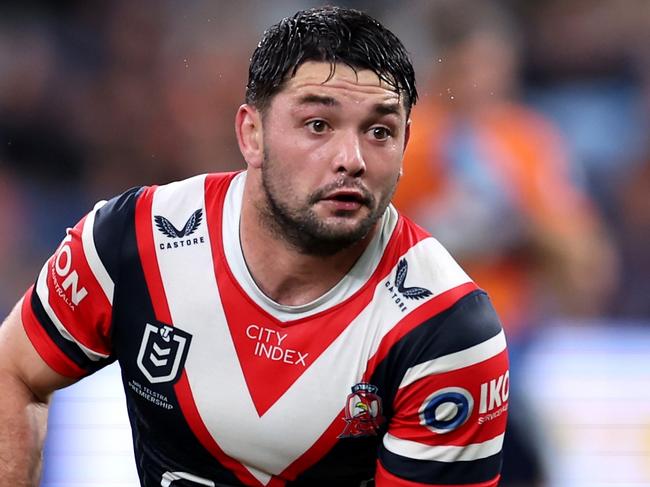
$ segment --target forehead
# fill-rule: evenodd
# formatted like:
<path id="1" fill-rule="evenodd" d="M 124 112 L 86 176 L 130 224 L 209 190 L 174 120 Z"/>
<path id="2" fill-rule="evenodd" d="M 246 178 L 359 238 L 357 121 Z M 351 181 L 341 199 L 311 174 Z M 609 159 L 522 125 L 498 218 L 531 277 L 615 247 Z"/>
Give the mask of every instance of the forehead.
<path id="1" fill-rule="evenodd" d="M 398 103 L 401 98 L 392 86 L 380 79 L 378 75 L 371 70 L 363 69 L 355 70 L 344 64 L 335 64 L 333 74 L 330 63 L 309 61 L 300 66 L 293 77 L 287 80 L 279 95 L 284 95 L 298 99 L 308 93 L 326 92 L 329 96 L 350 98 L 357 102 L 367 101 L 371 103 Z"/>

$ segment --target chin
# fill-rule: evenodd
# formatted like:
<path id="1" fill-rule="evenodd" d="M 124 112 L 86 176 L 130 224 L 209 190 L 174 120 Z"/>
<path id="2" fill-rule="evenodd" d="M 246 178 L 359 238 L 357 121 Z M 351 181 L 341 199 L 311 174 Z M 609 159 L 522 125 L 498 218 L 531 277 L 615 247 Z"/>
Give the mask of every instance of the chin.
<path id="1" fill-rule="evenodd" d="M 331 238 L 348 238 L 357 234 L 364 233 L 363 229 L 367 226 L 364 221 L 356 221 L 352 222 L 338 222 L 330 224 L 326 223 L 322 226 L 323 234 L 331 235 Z"/>
<path id="2" fill-rule="evenodd" d="M 323 237 L 328 240 L 334 240 L 345 241 L 351 244 L 357 241 L 364 239 L 374 226 L 365 221 L 355 221 L 354 223 L 339 225 L 324 226 Z"/>

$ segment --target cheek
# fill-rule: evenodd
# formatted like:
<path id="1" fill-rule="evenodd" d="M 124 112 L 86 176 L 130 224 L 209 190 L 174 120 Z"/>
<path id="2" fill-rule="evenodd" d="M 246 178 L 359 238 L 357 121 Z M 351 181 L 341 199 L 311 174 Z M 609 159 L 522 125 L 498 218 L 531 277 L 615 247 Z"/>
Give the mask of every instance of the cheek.
<path id="1" fill-rule="evenodd" d="M 374 192 L 378 202 L 383 200 L 393 194 L 398 182 L 402 165 L 401 151 L 394 156 L 384 160 L 381 164 L 377 164 L 374 170 L 369 170 L 367 176 L 367 183 L 372 192 Z"/>
<path id="2" fill-rule="evenodd" d="M 374 153 L 371 159 L 367 161 L 368 171 L 368 176 L 384 185 L 389 185 L 394 183 L 397 179 L 402 168 L 403 154 L 401 147 L 396 144 L 389 148 L 385 148 Z"/>
<path id="3" fill-rule="evenodd" d="M 309 190 L 314 171 L 310 169 L 310 158 L 313 156 L 292 146 L 285 146 L 279 147 L 272 143 L 271 146 L 267 146 L 266 171 L 268 180 L 275 189 L 276 195 L 287 201 L 295 201 L 304 198 L 304 194 Z"/>
<path id="4" fill-rule="evenodd" d="M 309 144 L 299 137 L 293 136 L 290 132 L 283 135 L 280 133 L 270 138 L 265 145 L 270 159 L 278 165 L 286 169 L 289 169 L 294 171 L 309 167 L 312 161 L 322 156 L 322 152 L 319 148 Z"/>

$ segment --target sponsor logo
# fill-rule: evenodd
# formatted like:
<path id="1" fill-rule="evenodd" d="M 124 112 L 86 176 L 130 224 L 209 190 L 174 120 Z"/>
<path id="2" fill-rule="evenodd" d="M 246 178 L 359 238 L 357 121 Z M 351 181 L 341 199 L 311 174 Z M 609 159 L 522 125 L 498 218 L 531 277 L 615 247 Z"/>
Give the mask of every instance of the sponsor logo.
<path id="1" fill-rule="evenodd" d="M 391 297 L 398 306 L 401 311 L 404 312 L 408 310 L 405 300 L 418 300 L 426 298 L 433 294 L 430 290 L 420 287 L 407 287 L 405 283 L 408 271 L 408 263 L 406 259 L 401 259 L 397 266 L 394 284 L 389 281 L 384 282 L 387 289 L 391 294 Z"/>
<path id="2" fill-rule="evenodd" d="M 189 236 L 195 232 L 201 224 L 203 209 L 198 209 L 191 215 L 181 230 L 179 230 L 168 220 L 164 216 L 156 215 L 154 218 L 157 228 L 165 235 L 170 238 L 181 238 Z"/>
<path id="3" fill-rule="evenodd" d="M 137 366 L 150 383 L 156 383 L 177 382 L 185 362 L 191 340 L 190 334 L 178 328 L 163 324 L 156 324 L 146 323 L 137 359 Z"/>
<path id="4" fill-rule="evenodd" d="M 432 295 L 431 291 L 427 289 L 419 287 L 406 287 L 405 283 L 408 271 L 408 262 L 403 258 L 398 264 L 395 279 L 395 284 L 399 293 L 407 299 L 411 299 L 416 300 L 423 299 Z"/>
<path id="5" fill-rule="evenodd" d="M 69 231 L 64 239 L 54 259 L 54 264 L 51 270 L 51 276 L 55 292 L 73 311 L 88 294 L 86 288 L 79 285 L 79 276 L 77 271 L 72 268 L 72 251 L 69 244 L 73 238 Z"/>
<path id="6" fill-rule="evenodd" d="M 364 382 L 354 385 L 351 389 L 351 394 L 348 395 L 344 412 L 346 424 L 344 431 L 337 438 L 352 438 L 366 436 L 376 436 L 381 425 L 384 421 L 382 410 L 382 402 L 381 397 L 377 394 L 378 390 L 377 386 Z"/>
<path id="7" fill-rule="evenodd" d="M 439 434 L 445 434 L 453 431 L 457 429 L 465 423 L 471 415 L 474 405 L 474 400 L 471 394 L 466 389 L 458 387 L 450 387 L 439 390 L 428 396 L 419 409 L 420 424 L 432 431 Z"/>
<path id="8" fill-rule="evenodd" d="M 156 406 L 160 407 L 167 410 L 170 410 L 174 408 L 173 404 L 171 404 L 167 396 L 151 389 L 134 380 L 130 380 L 127 385 L 138 395 Z"/>
<path id="9" fill-rule="evenodd" d="M 204 236 L 199 236 L 191 238 L 186 238 L 194 233 L 202 223 L 203 215 L 203 209 L 198 209 L 188 219 L 182 229 L 178 229 L 166 218 L 160 215 L 155 215 L 154 219 L 156 226 L 161 233 L 167 237 L 175 241 L 164 243 L 159 243 L 160 250 L 164 250 L 176 248 L 187 247 L 201 243 L 204 243 Z"/>
<path id="10" fill-rule="evenodd" d="M 246 329 L 246 336 L 250 339 L 255 341 L 254 355 L 266 358 L 273 361 L 281 361 L 288 364 L 306 366 L 306 360 L 309 354 L 282 346 L 282 342 L 287 338 L 288 334 L 255 324 L 250 324 Z"/>
<path id="11" fill-rule="evenodd" d="M 509 384 L 509 371 L 507 371 L 497 378 L 481 384 L 480 393 L 478 424 L 482 424 L 497 418 L 508 410 Z"/>

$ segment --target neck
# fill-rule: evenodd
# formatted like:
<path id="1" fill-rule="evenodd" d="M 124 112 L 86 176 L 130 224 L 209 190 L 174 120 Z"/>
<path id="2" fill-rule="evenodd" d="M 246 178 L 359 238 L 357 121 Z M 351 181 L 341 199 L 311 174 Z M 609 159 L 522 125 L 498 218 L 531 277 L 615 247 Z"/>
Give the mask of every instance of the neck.
<path id="1" fill-rule="evenodd" d="M 245 185 L 240 224 L 240 237 L 243 255 L 249 271 L 259 288 L 270 298 L 280 304 L 294 306 L 304 305 L 320 297 L 337 284 L 350 270 L 368 246 L 377 230 L 379 224 L 364 238 L 358 242 L 331 255 L 323 256 L 302 253 L 263 223 L 254 199 L 249 196 L 256 193 L 250 189 L 251 178 L 247 178 Z"/>

